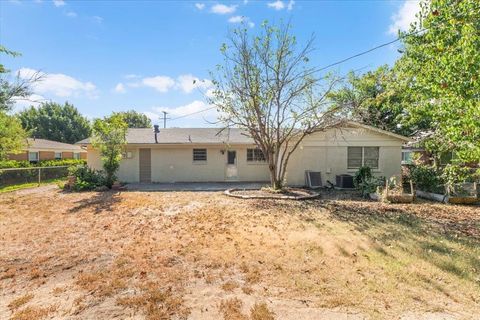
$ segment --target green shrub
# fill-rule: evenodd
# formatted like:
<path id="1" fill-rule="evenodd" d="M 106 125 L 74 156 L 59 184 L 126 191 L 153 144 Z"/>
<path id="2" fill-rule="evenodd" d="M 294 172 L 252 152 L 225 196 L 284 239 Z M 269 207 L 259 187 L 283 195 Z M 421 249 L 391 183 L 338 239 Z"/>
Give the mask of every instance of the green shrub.
<path id="1" fill-rule="evenodd" d="M 45 160 L 41 161 L 36 165 L 39 166 L 45 167 L 54 166 L 71 166 L 84 165 L 86 164 L 86 160 L 82 159 L 61 159 L 57 160 Z"/>
<path id="2" fill-rule="evenodd" d="M 356 189 L 360 191 L 364 197 L 368 197 L 369 194 L 376 192 L 377 187 L 383 185 L 385 181 L 385 177 L 375 178 L 373 175 L 370 167 L 364 166 L 365 167 L 360 167 L 354 176 L 354 185 Z"/>
<path id="3" fill-rule="evenodd" d="M 417 189 L 428 192 L 439 193 L 444 193 L 444 189 L 443 187 L 444 181 L 441 173 L 437 168 L 433 166 L 423 165 L 418 165 L 411 168 L 410 172 L 410 176 L 412 181 Z"/>
<path id="4" fill-rule="evenodd" d="M 75 184 L 71 188 L 75 191 L 92 190 L 97 187 L 105 185 L 106 183 L 105 175 L 103 171 L 99 171 L 92 169 L 85 165 L 77 165 L 69 168 L 69 176 L 75 176 L 76 178 Z"/>
<path id="5" fill-rule="evenodd" d="M 24 161 L 8 160 L 2 160 L 4 161 L 0 161 L 0 169 L 13 168 L 19 168 L 30 167 L 34 166 L 33 164 L 28 161 Z"/>
<path id="6" fill-rule="evenodd" d="M 32 163 L 28 161 L 6 160 L 0 162 L 0 169 L 13 168 L 37 167 L 65 166 L 69 166 L 82 165 L 86 164 L 86 160 L 82 159 L 61 159 L 57 160 L 44 160 L 37 163 Z"/>

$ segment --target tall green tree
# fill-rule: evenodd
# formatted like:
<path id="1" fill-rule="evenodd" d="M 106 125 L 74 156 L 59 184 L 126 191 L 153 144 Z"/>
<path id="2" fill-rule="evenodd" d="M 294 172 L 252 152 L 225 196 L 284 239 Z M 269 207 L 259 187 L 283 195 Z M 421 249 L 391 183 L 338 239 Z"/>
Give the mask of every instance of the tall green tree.
<path id="1" fill-rule="evenodd" d="M 480 43 L 480 0 L 422 0 L 421 5 L 421 11 L 418 15 L 418 21 L 411 25 L 410 36 L 403 32 L 399 35 L 403 38 L 404 53 L 395 66 L 395 70 L 415 104 L 411 104 L 408 109 L 413 118 L 431 117 L 434 134 L 430 140 L 426 142 L 426 147 L 431 150 L 440 152 L 454 150 L 457 158 L 465 162 L 480 161 Z"/>
<path id="2" fill-rule="evenodd" d="M 26 98 L 31 95 L 31 88 L 30 86 L 32 82 L 38 80 L 37 76 L 35 76 L 29 81 L 25 81 L 17 79 L 12 81 L 10 75 L 10 71 L 0 62 L 0 160 L 5 159 L 8 154 L 20 152 L 25 146 L 27 133 L 22 127 L 20 121 L 14 116 L 8 114 L 11 110 L 15 102 L 15 98 Z M 16 57 L 21 54 L 7 49 L 0 45 L 0 58 L 5 55 Z"/>
<path id="3" fill-rule="evenodd" d="M 151 128 L 152 126 L 151 120 L 144 114 L 138 112 L 134 110 L 130 110 L 128 111 L 117 112 L 113 113 L 116 114 L 121 115 L 128 126 L 128 128 Z"/>
<path id="4" fill-rule="evenodd" d="M 245 129 L 262 151 L 269 168 L 272 189 L 280 189 L 284 187 L 288 163 L 292 155 L 306 136 L 315 132 L 325 130 L 338 124 L 338 118 L 342 113 L 341 107 L 331 107 L 326 100 L 327 93 L 335 84 L 334 80 L 321 80 L 315 73 L 316 68 L 310 65 L 309 58 L 313 50 L 313 38 L 303 45 L 299 45 L 288 24 L 277 27 L 264 23 L 259 33 L 253 35 L 248 27 L 244 25 L 231 33 L 227 43 L 220 48 L 225 61 L 212 76 L 215 88 L 211 102 L 221 113 L 220 119 L 227 126 L 233 126 Z"/>
<path id="5" fill-rule="evenodd" d="M 9 115 L 4 112 L 0 112 L 0 160 L 4 160 L 8 154 L 13 153 L 17 153 L 21 151 L 25 147 L 27 135 L 26 131 L 22 127 L 20 122 L 15 116 Z"/>
<path id="6" fill-rule="evenodd" d="M 37 73 L 33 74 L 30 78 L 26 79 L 20 79 L 18 76 L 12 79 L 11 71 L 5 67 L 1 62 L 0 65 L 0 111 L 7 112 L 11 110 L 16 100 L 21 99 L 28 100 L 28 97 L 32 94 L 31 85 L 35 82 L 41 80 L 41 76 Z M 20 56 L 20 53 L 10 50 L 1 45 L 0 46 L 0 57 L 3 55 L 9 56 L 16 57 Z"/>
<path id="7" fill-rule="evenodd" d="M 38 108 L 31 107 L 19 113 L 19 117 L 24 128 L 30 131 L 35 137 L 67 143 L 74 143 L 83 139 L 89 137 L 91 131 L 90 124 L 87 118 L 81 115 L 77 108 L 67 102 L 63 105 L 52 102 L 42 103 Z"/>
<path id="8" fill-rule="evenodd" d="M 122 153 L 126 144 L 126 135 L 128 127 L 122 116 L 123 115 L 115 114 L 111 116 L 103 119 L 96 119 L 93 124 L 93 128 L 92 145 L 100 151 L 103 167 L 106 174 L 106 185 L 111 188 L 116 179 L 116 172 L 118 171 L 122 157 Z"/>
<path id="9" fill-rule="evenodd" d="M 385 64 L 373 71 L 369 71 L 360 75 L 350 72 L 341 86 L 328 95 L 334 105 L 352 105 L 352 119 L 384 130 L 407 136 L 412 135 L 420 131 L 432 128 L 431 127 L 430 117 L 415 117 L 413 120 L 408 111 L 408 107 L 412 102 L 403 88 L 398 85 L 397 77 L 393 70 Z"/>

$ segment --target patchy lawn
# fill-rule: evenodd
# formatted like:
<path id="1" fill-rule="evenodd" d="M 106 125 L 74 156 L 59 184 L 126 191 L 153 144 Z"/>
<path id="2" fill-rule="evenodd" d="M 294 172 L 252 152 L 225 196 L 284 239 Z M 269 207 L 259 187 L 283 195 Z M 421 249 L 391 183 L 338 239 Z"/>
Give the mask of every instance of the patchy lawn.
<path id="1" fill-rule="evenodd" d="M 444 205 L 425 202 L 411 205 L 389 205 L 366 201 L 340 193 L 324 194 L 322 199 L 303 202 L 272 200 L 244 200 L 229 198 L 218 192 L 178 192 L 64 193 L 54 188 L 41 188 L 35 192 L 20 191 L 0 195 L 0 316 L 15 319 L 69 318 L 74 319 L 144 319 L 337 319 L 392 318 L 415 319 L 472 319 L 480 314 L 480 208 Z"/>

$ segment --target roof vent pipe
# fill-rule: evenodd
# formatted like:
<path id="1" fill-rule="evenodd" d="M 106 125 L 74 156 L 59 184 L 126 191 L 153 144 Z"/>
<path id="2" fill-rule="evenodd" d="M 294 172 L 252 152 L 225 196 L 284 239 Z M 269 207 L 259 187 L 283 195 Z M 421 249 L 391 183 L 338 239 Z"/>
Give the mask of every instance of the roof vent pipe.
<path id="1" fill-rule="evenodd" d="M 159 130 L 159 125 L 154 125 L 154 129 L 155 143 L 158 143 L 157 135 L 160 131 Z"/>

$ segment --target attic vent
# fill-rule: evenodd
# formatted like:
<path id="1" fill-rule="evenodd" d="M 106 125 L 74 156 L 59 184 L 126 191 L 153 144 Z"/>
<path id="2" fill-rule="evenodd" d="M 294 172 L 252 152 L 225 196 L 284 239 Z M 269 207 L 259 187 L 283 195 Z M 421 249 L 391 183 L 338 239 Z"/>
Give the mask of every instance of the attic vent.
<path id="1" fill-rule="evenodd" d="M 321 172 L 306 170 L 305 173 L 305 182 L 308 187 L 313 188 L 317 188 L 322 187 Z"/>

